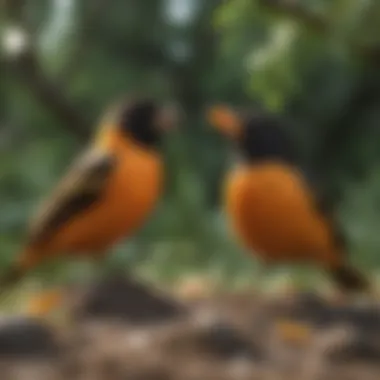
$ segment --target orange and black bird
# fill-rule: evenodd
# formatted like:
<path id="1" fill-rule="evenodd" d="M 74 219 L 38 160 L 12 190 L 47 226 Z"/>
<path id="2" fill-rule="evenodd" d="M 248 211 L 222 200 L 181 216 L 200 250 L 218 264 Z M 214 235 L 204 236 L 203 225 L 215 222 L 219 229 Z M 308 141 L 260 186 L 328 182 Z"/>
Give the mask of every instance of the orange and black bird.
<path id="1" fill-rule="evenodd" d="M 207 116 L 209 123 L 233 141 L 241 157 L 241 161 L 237 167 L 229 173 L 225 188 L 225 207 L 233 229 L 246 248 L 253 251 L 261 260 L 265 266 L 275 264 L 291 264 L 310 263 L 318 265 L 330 274 L 342 292 L 368 291 L 369 284 L 356 269 L 348 265 L 347 245 L 341 229 L 330 207 L 326 207 L 326 196 L 318 195 L 315 188 L 301 167 L 295 143 L 280 117 L 257 110 L 239 111 L 235 108 L 223 105 L 217 105 L 208 109 Z"/>
<path id="2" fill-rule="evenodd" d="M 164 170 L 160 149 L 164 133 L 177 126 L 178 120 L 178 108 L 171 104 L 163 105 L 149 99 L 132 97 L 111 107 L 101 121 L 97 132 L 85 150 L 73 164 L 45 202 L 40 206 L 31 222 L 25 246 L 10 269 L 0 281 L 0 292 L 24 276 L 23 275 L 40 264 L 61 255 L 70 255 L 95 259 L 102 259 L 108 249 L 123 238 L 131 235 L 143 224 L 159 199 L 163 181 Z"/>

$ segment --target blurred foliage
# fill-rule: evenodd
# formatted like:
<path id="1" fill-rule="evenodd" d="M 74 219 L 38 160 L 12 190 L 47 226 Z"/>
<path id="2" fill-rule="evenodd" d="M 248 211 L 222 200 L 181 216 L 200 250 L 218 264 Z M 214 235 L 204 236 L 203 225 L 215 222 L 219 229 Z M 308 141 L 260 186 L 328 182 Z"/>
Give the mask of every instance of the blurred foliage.
<path id="1" fill-rule="evenodd" d="M 104 106 L 125 92 L 142 91 L 159 97 L 178 100 L 186 110 L 188 117 L 180 132 L 164 145 L 167 174 L 166 194 L 151 219 L 138 235 L 117 249 L 113 259 L 116 264 L 137 267 L 150 274 L 173 278 L 184 271 L 204 270 L 219 276 L 250 275 L 253 265 L 230 237 L 220 206 L 220 193 L 230 157 L 227 144 L 204 123 L 204 107 L 215 101 L 226 101 L 236 104 L 260 104 L 294 122 L 290 125 L 302 151 L 306 170 L 328 190 L 352 242 L 353 259 L 370 267 L 380 262 L 376 255 L 380 244 L 376 227 L 380 206 L 380 180 L 378 167 L 380 159 L 380 128 L 376 125 L 380 116 L 380 47 L 379 42 L 380 6 L 377 0 L 292 0 L 157 0 L 145 1 L 123 0 L 48 0 L 33 2 L 5 1 L 0 13 L 2 50 L 0 56 L 0 198 L 1 260 L 5 265 L 21 245 L 28 218 L 39 199 L 49 191 L 83 143 L 83 131 L 88 124 L 95 126 Z M 32 52 L 13 53 L 11 31 L 15 26 L 27 31 Z M 75 110 L 74 116 L 58 107 L 52 94 Z"/>

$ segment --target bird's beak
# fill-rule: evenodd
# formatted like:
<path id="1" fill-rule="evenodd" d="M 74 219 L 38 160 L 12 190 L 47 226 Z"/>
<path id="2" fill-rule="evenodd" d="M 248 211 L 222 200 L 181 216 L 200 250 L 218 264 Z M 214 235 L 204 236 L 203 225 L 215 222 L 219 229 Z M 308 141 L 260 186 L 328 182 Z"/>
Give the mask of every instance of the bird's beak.
<path id="1" fill-rule="evenodd" d="M 157 124 L 160 131 L 165 132 L 169 132 L 177 129 L 179 124 L 182 119 L 182 114 L 181 110 L 179 106 L 175 104 L 169 104 L 162 107 L 157 118 Z"/>
<path id="2" fill-rule="evenodd" d="M 218 105 L 207 108 L 206 117 L 208 121 L 212 126 L 216 128 L 225 135 L 233 139 L 238 139 L 242 132 L 242 123 L 239 117 L 238 113 L 231 108 L 227 106 L 221 105 Z"/>

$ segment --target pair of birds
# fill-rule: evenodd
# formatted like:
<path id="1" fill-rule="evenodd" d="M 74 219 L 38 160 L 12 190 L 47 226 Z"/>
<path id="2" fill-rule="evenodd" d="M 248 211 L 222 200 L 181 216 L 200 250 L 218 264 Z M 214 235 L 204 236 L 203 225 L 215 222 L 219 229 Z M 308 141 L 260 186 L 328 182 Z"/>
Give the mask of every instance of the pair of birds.
<path id="1" fill-rule="evenodd" d="M 143 224 L 159 198 L 164 170 L 159 148 L 163 134 L 179 125 L 174 110 L 155 101 L 144 99 L 130 99 L 114 107 L 100 124 L 98 131 L 86 150 L 74 163 L 48 199 L 40 208 L 32 222 L 25 247 L 9 270 L 0 281 L 0 292 L 8 288 L 36 266 L 59 255 L 72 253 L 99 260 L 103 258 L 110 247 L 121 239 L 130 235 Z M 305 178 L 299 170 L 295 159 L 293 146 L 281 124 L 270 116 L 252 112 L 244 115 L 227 106 L 210 107 L 207 117 L 210 123 L 236 143 L 243 159 L 242 164 L 230 173 L 226 182 L 225 196 L 227 213 L 240 241 L 266 263 L 293 262 L 302 261 L 315 263 L 329 272 L 343 290 L 363 290 L 368 287 L 367 281 L 348 264 L 346 248 L 341 239 L 338 227 L 330 215 L 319 207 L 317 199 Z"/>

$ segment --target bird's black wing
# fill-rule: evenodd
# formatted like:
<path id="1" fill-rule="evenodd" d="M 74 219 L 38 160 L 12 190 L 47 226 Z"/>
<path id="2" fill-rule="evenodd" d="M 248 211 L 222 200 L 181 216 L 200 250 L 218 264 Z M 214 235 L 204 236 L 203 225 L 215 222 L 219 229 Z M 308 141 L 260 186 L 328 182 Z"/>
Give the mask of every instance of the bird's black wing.
<path id="1" fill-rule="evenodd" d="M 39 211 L 31 222 L 28 241 L 33 244 L 37 244 L 45 241 L 51 238 L 57 230 L 74 217 L 92 206 L 101 199 L 110 176 L 115 165 L 115 157 L 107 153 L 91 150 L 86 152 L 76 161 L 66 175 L 58 185 L 51 196 L 41 207 Z"/>

